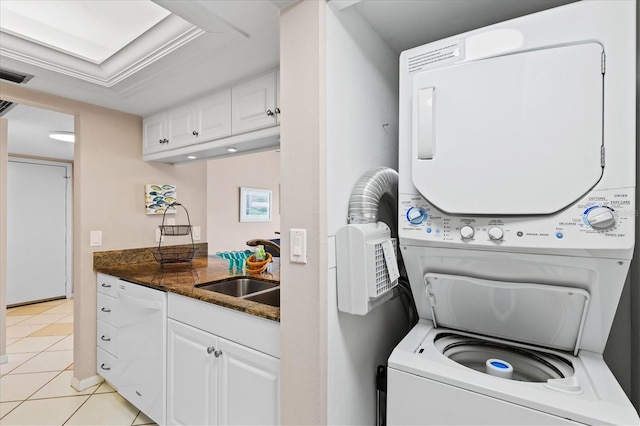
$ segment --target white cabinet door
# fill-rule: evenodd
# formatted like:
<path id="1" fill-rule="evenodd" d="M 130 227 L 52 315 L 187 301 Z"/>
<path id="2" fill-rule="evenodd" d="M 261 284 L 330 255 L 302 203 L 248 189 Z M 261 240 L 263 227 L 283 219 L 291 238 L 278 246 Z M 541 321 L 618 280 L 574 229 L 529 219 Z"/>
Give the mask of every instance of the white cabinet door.
<path id="1" fill-rule="evenodd" d="M 168 318 L 167 398 L 167 424 L 176 425 L 212 425 L 217 424 L 217 359 L 214 353 L 218 340 L 216 336 Z"/>
<path id="2" fill-rule="evenodd" d="M 196 120 L 199 124 L 197 132 L 199 133 L 196 138 L 198 143 L 231 135 L 231 90 L 229 89 L 203 98 L 197 104 L 195 110 Z"/>
<path id="3" fill-rule="evenodd" d="M 218 359 L 219 365 L 219 383 L 218 387 L 219 403 L 219 424 L 230 425 L 276 425 L 280 423 L 280 403 L 279 399 L 280 377 L 280 361 L 276 358 L 219 337 L 218 349 L 222 352 Z"/>
<path id="4" fill-rule="evenodd" d="M 158 152 L 165 149 L 167 138 L 166 117 L 166 113 L 164 112 L 144 118 L 143 123 L 143 153 L 148 154 Z"/>
<path id="5" fill-rule="evenodd" d="M 276 119 L 278 126 L 280 123 L 281 112 L 280 89 L 280 70 L 276 71 L 276 106 L 275 111 L 276 115 Z"/>
<path id="6" fill-rule="evenodd" d="M 232 133 L 235 134 L 276 125 L 276 116 L 275 112 L 276 104 L 276 73 L 273 72 L 232 88 Z"/>
<path id="7" fill-rule="evenodd" d="M 166 145 L 166 149 L 173 149 L 192 144 L 196 142 L 196 137 L 198 133 L 193 104 L 188 104 L 183 106 L 172 109 L 167 112 L 168 138 L 168 142 Z"/>

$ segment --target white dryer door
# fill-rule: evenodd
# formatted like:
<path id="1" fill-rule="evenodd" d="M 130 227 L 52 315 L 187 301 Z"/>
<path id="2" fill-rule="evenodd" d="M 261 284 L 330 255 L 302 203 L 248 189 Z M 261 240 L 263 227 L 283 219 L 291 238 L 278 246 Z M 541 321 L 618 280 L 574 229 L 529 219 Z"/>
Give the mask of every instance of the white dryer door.
<path id="1" fill-rule="evenodd" d="M 591 189 L 600 179 L 603 169 L 601 157 L 603 100 L 602 46 L 594 42 L 514 54 L 417 73 L 413 81 L 413 103 L 412 180 L 419 192 L 439 209 L 454 214 L 519 215 L 533 215 L 554 213 L 573 203 Z"/>

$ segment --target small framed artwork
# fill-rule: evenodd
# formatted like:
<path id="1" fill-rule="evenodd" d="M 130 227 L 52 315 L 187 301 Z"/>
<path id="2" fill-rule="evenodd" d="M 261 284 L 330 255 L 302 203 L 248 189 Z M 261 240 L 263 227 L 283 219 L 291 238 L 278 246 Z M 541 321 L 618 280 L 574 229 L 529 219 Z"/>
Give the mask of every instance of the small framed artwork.
<path id="1" fill-rule="evenodd" d="M 155 215 L 164 214 L 166 209 L 166 214 L 173 214 L 176 212 L 175 207 L 167 210 L 167 206 L 176 201 L 176 185 L 162 184 L 147 184 L 145 187 L 145 201 L 146 213 L 149 215 Z"/>
<path id="2" fill-rule="evenodd" d="M 242 187 L 240 189 L 240 222 L 270 222 L 272 219 L 272 191 L 270 190 Z"/>

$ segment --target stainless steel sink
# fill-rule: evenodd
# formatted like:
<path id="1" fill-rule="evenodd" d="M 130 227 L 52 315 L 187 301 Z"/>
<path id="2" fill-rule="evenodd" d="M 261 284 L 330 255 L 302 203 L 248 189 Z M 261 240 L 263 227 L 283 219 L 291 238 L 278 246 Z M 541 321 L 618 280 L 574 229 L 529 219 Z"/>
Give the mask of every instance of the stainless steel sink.
<path id="1" fill-rule="evenodd" d="M 211 283 L 207 283 L 195 286 L 201 289 L 217 292 L 237 297 L 243 297 L 258 292 L 277 287 L 279 283 L 270 282 L 249 278 L 231 278 L 223 281 L 219 281 Z"/>
<path id="2" fill-rule="evenodd" d="M 245 300 L 249 300 L 265 304 L 276 307 L 280 307 L 280 288 L 278 287 L 273 289 L 264 291 L 262 292 L 244 297 Z"/>

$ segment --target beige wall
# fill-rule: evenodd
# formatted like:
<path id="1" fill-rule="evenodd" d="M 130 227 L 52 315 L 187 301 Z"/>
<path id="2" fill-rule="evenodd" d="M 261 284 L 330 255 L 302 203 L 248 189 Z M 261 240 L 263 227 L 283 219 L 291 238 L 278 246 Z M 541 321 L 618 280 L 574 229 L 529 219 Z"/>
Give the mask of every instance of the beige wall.
<path id="1" fill-rule="evenodd" d="M 207 161 L 207 240 L 209 244 L 209 255 L 221 251 L 244 250 L 248 248 L 245 243 L 247 240 L 256 238 L 269 239 L 280 238 L 274 233 L 280 229 L 280 151 L 268 151 L 230 157 L 226 157 Z M 240 187 L 267 189 L 272 191 L 272 222 L 243 223 L 239 222 Z"/>
<path id="2" fill-rule="evenodd" d="M 281 131 L 282 205 L 281 221 L 282 229 L 282 259 L 288 259 L 289 229 L 302 228 L 307 230 L 308 261 L 306 265 L 283 262 L 281 266 L 281 419 L 283 424 L 327 424 L 327 418 L 327 262 L 326 170 L 325 31 L 325 1 L 297 2 L 281 12 L 280 31 Z"/>
<path id="3" fill-rule="evenodd" d="M 202 235 L 206 235 L 206 163 L 202 162 L 181 166 L 142 162 L 142 118 L 136 116 L 34 91 L 12 84 L 0 83 L 0 94 L 3 99 L 15 102 L 75 115 L 76 144 L 74 153 L 73 230 L 73 278 L 75 305 L 74 346 L 74 379 L 77 385 L 82 386 L 94 379 L 95 373 L 96 294 L 95 277 L 92 266 L 92 252 L 97 251 L 155 246 L 155 228 L 161 223 L 161 216 L 146 216 L 144 204 L 144 185 L 148 183 L 176 184 L 178 200 L 188 208 L 192 225 L 202 226 Z M 101 230 L 103 234 L 103 247 L 89 247 L 89 238 L 91 230 Z M 0 216 L 5 216 L 6 211 L 1 211 Z M 0 191 L 6 194 L 6 187 Z"/>

